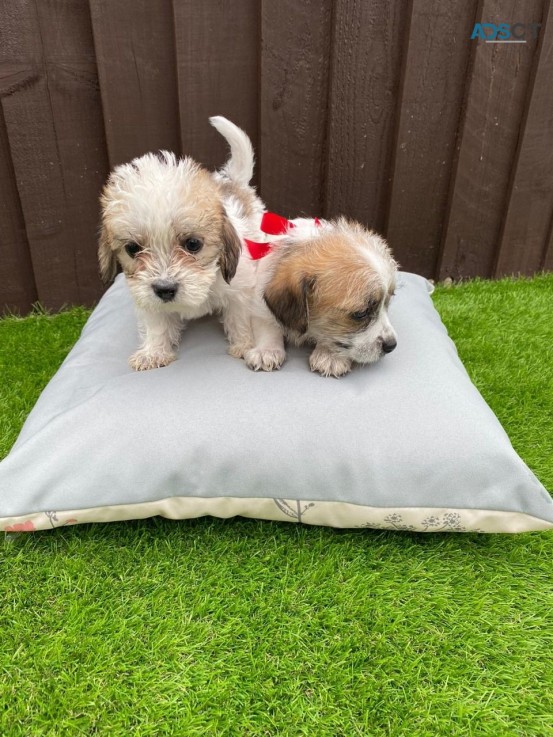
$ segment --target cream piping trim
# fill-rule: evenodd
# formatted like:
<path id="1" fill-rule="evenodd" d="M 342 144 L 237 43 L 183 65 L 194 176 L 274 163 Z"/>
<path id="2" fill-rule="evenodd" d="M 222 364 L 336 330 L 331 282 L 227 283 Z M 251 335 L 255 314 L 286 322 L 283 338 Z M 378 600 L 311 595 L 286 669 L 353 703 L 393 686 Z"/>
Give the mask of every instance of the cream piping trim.
<path id="1" fill-rule="evenodd" d="M 277 521 L 289 521 L 340 528 L 367 528 L 431 532 L 444 531 L 497 533 L 497 532 L 514 533 L 542 530 L 553 528 L 552 522 L 525 513 L 478 509 L 391 507 L 386 508 L 365 506 L 342 502 L 312 502 L 281 499 L 226 497 L 205 498 L 197 497 L 173 497 L 157 501 L 123 505 L 96 507 L 76 510 L 39 512 L 21 516 L 0 518 L 0 529 L 9 532 L 44 530 L 74 524 L 142 519 L 158 515 L 171 519 L 190 519 L 209 515 L 225 519 L 236 516 Z"/>

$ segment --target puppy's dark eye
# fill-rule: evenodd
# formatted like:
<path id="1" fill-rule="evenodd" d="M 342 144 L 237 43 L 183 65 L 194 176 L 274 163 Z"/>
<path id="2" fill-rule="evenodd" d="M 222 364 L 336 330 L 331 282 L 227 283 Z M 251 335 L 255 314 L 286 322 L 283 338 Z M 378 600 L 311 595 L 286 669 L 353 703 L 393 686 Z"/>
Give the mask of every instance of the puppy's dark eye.
<path id="1" fill-rule="evenodd" d="M 203 246 L 202 240 L 194 237 L 189 237 L 184 239 L 180 243 L 181 247 L 186 251 L 190 253 L 196 253 L 200 251 Z"/>
<path id="2" fill-rule="evenodd" d="M 351 318 L 357 321 L 364 320 L 371 317 L 378 307 L 378 302 L 370 301 L 365 309 L 350 314 Z"/>
<path id="3" fill-rule="evenodd" d="M 133 259 L 141 250 L 142 252 L 142 247 L 138 243 L 134 242 L 128 242 L 124 247 L 128 255 Z"/>

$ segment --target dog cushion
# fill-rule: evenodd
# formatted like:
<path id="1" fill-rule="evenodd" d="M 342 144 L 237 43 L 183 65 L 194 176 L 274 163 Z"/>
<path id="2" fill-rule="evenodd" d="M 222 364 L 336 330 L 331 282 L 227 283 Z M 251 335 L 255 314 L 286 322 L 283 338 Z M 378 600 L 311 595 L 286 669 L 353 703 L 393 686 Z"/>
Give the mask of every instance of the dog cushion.
<path id="1" fill-rule="evenodd" d="M 70 524 L 162 516 L 177 519 L 211 515 L 224 518 L 241 516 L 344 527 L 432 531 L 518 532 L 553 527 L 553 500 L 514 451 L 506 434 L 470 380 L 430 299 L 428 282 L 415 274 L 401 273 L 389 313 L 398 335 L 398 348 L 375 365 L 358 367 L 341 379 L 324 378 L 308 371 L 308 348 L 290 348 L 288 360 L 279 372 L 254 374 L 241 361 L 229 356 L 221 325 L 214 317 L 191 322 L 184 334 L 177 361 L 165 368 L 137 373 L 128 368 L 128 358 L 139 343 L 133 306 L 124 278 L 119 276 L 94 310 L 77 343 L 38 401 L 10 454 L 0 463 L 0 529 L 11 531 L 48 529 Z"/>

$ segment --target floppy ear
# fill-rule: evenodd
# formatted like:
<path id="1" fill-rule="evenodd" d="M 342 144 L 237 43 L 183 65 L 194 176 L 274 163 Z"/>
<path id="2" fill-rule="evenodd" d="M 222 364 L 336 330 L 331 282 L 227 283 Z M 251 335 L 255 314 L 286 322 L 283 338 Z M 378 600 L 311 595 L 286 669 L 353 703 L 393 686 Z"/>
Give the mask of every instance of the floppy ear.
<path id="1" fill-rule="evenodd" d="M 236 272 L 241 252 L 241 241 L 235 229 L 226 214 L 223 218 L 221 233 L 222 251 L 219 260 L 220 269 L 225 282 L 230 283 Z"/>
<path id="2" fill-rule="evenodd" d="M 102 224 L 101 232 L 99 238 L 98 255 L 101 278 L 106 285 L 113 280 L 116 274 L 117 268 L 117 260 L 111 246 L 111 239 L 105 224 Z"/>
<path id="3" fill-rule="evenodd" d="M 308 330 L 309 316 L 308 296 L 314 285 L 314 278 L 288 272 L 286 275 L 277 273 L 265 288 L 264 299 L 267 305 L 275 317 L 284 327 L 295 330 L 300 334 L 304 334 Z"/>

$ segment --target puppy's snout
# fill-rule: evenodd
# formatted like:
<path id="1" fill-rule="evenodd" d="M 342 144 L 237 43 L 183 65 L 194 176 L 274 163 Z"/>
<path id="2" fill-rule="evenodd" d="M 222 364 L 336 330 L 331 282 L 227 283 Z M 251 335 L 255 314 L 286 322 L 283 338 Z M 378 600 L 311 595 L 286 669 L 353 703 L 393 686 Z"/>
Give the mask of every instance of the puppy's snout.
<path id="1" fill-rule="evenodd" d="M 397 344 L 397 342 L 395 338 L 391 338 L 386 340 L 383 339 L 382 344 L 382 349 L 385 354 L 390 353 L 396 348 Z"/>
<path id="2" fill-rule="evenodd" d="M 172 282 L 164 281 L 159 281 L 152 284 L 152 288 L 154 292 L 162 301 L 167 302 L 173 301 L 177 292 L 178 286 Z"/>

